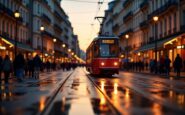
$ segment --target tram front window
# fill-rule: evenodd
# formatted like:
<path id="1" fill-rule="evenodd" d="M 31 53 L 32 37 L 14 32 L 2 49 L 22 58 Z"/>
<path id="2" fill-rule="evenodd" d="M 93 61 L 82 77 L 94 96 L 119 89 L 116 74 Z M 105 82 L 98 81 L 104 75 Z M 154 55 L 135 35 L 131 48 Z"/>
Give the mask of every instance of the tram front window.
<path id="1" fill-rule="evenodd" d="M 101 44 L 100 47 L 100 56 L 103 57 L 117 57 L 118 53 L 118 49 L 116 45 L 114 44 Z"/>

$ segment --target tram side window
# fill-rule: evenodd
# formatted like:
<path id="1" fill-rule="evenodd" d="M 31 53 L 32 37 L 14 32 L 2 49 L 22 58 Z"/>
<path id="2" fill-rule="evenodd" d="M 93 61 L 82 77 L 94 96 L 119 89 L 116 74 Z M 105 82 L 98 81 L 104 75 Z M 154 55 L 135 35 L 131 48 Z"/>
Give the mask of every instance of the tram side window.
<path id="1" fill-rule="evenodd" d="M 94 48 L 94 58 L 97 58 L 99 55 L 99 49 L 98 45 L 95 45 Z"/>

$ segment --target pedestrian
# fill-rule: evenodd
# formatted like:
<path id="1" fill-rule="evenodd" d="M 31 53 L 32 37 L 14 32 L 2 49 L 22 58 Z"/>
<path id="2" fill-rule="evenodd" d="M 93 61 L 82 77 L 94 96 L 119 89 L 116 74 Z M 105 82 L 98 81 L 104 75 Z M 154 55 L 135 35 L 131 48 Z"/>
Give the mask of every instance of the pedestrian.
<path id="1" fill-rule="evenodd" d="M 0 57 L 0 84 L 1 82 L 1 77 L 3 68 L 2 67 L 3 59 L 1 55 Z"/>
<path id="2" fill-rule="evenodd" d="M 47 72 L 50 72 L 50 69 L 51 65 L 49 61 L 50 60 L 47 60 L 46 65 Z"/>
<path id="3" fill-rule="evenodd" d="M 14 63 L 15 73 L 18 81 L 21 82 L 23 81 L 24 75 L 24 74 L 25 60 L 23 55 L 20 53 L 15 57 Z"/>
<path id="4" fill-rule="evenodd" d="M 30 77 L 31 78 L 35 77 L 33 76 L 34 74 L 33 75 L 34 70 L 34 66 L 33 61 L 31 58 L 29 58 L 27 63 L 28 67 L 29 78 Z"/>
<path id="5" fill-rule="evenodd" d="M 13 69 L 12 63 L 8 55 L 6 55 L 4 60 L 2 64 L 2 66 L 4 74 L 5 83 L 8 84 L 8 80 L 10 76 L 11 71 L 12 73 L 12 67 Z"/>
<path id="6" fill-rule="evenodd" d="M 42 66 L 42 62 L 39 56 L 40 55 L 36 55 L 33 60 L 34 68 L 34 77 L 35 79 L 39 79 L 39 75 L 41 66 Z"/>
<path id="7" fill-rule="evenodd" d="M 180 77 L 180 72 L 182 68 L 182 59 L 178 53 L 177 55 L 174 62 L 174 69 L 176 70 L 177 76 L 178 77 Z"/>
<path id="8" fill-rule="evenodd" d="M 167 55 L 164 61 L 164 63 L 166 74 L 168 77 L 169 75 L 170 69 L 170 65 L 171 61 Z"/>

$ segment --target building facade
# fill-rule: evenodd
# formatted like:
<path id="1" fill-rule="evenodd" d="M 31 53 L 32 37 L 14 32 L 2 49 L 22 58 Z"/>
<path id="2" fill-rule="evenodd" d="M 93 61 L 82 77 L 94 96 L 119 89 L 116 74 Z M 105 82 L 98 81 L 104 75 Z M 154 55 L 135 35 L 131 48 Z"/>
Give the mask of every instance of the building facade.
<path id="1" fill-rule="evenodd" d="M 119 36 L 120 40 L 120 45 L 121 53 L 124 57 L 129 59 L 129 61 L 137 61 L 141 60 L 148 63 L 151 59 L 155 59 L 156 48 L 157 50 L 157 60 L 164 56 L 168 55 L 173 62 L 177 54 L 179 54 L 185 60 L 185 22 L 185 0 L 115 0 L 112 11 L 113 24 L 112 27 L 114 35 Z M 154 22 L 153 17 L 157 16 L 158 20 Z M 101 31 L 107 30 L 102 25 Z"/>
<path id="2" fill-rule="evenodd" d="M 61 61 L 70 61 L 69 58 L 74 57 L 73 54 L 80 55 L 75 51 L 79 51 L 78 36 L 74 35 L 73 28 L 69 20 L 67 15 L 61 7 L 61 0 L 0 0 L 0 37 L 1 37 L 0 41 L 0 45 L 1 55 L 6 55 L 6 54 L 10 55 L 12 60 L 14 58 L 15 50 L 15 42 L 17 41 L 17 52 L 21 52 L 27 57 L 32 57 L 37 54 L 38 54 L 42 57 L 43 61 L 49 60 L 52 61 L 56 60 Z M 17 20 L 14 15 L 15 11 L 17 11 L 20 13 L 20 17 Z M 44 27 L 44 31 L 41 31 L 40 27 Z M 70 53 L 67 49 L 71 49 Z M 17 34 L 17 39 L 15 38 Z M 77 45 L 72 45 L 75 43 Z"/>

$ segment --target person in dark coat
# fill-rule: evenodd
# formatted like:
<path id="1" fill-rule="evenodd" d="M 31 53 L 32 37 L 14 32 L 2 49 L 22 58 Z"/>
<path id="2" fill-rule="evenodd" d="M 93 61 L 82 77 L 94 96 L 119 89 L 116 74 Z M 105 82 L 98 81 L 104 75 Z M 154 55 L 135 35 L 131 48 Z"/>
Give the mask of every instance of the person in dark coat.
<path id="1" fill-rule="evenodd" d="M 169 76 L 170 69 L 170 65 L 171 61 L 168 56 L 166 56 L 164 62 L 165 69 L 166 71 L 166 75 Z"/>
<path id="2" fill-rule="evenodd" d="M 9 76 L 10 78 L 10 74 L 12 71 L 12 61 L 11 63 L 10 59 L 8 55 L 6 55 L 2 65 L 3 70 L 4 74 L 5 83 L 7 84 L 8 82 Z"/>
<path id="3" fill-rule="evenodd" d="M 27 66 L 28 64 L 28 69 L 29 77 L 33 78 L 34 76 L 33 77 L 34 73 L 33 75 L 34 71 L 34 66 L 33 59 L 29 58 L 31 59 L 28 59 Z"/>
<path id="4" fill-rule="evenodd" d="M 42 62 L 39 56 L 40 55 L 36 55 L 33 60 L 34 70 L 34 78 L 37 79 L 39 78 L 39 74 L 41 66 L 42 66 Z"/>
<path id="5" fill-rule="evenodd" d="M 178 53 L 177 55 L 174 62 L 174 69 L 176 70 L 177 76 L 178 77 L 180 77 L 180 72 L 183 66 L 182 63 L 182 59 Z"/>
<path id="6" fill-rule="evenodd" d="M 25 61 L 24 56 L 20 53 L 15 57 L 14 64 L 15 74 L 19 82 L 22 82 L 23 81 L 24 73 Z"/>
<path id="7" fill-rule="evenodd" d="M 1 77 L 3 68 L 2 67 L 3 59 L 1 55 L 0 57 L 0 84 L 1 82 Z"/>

